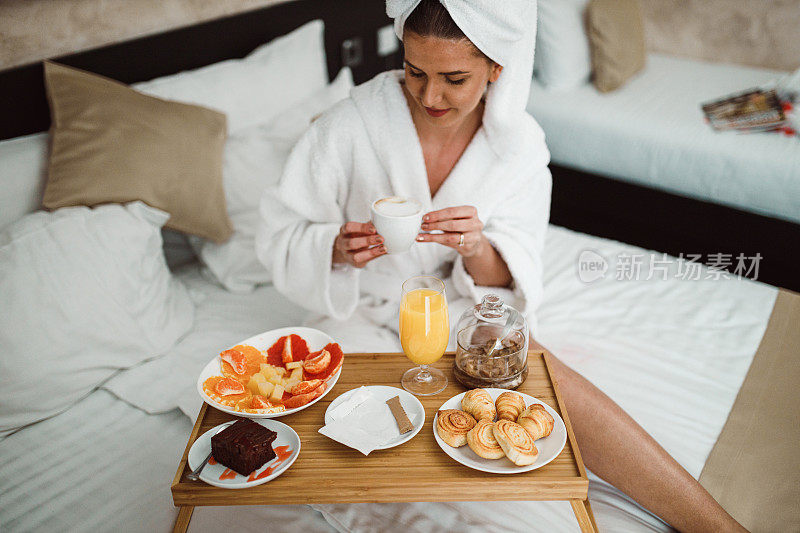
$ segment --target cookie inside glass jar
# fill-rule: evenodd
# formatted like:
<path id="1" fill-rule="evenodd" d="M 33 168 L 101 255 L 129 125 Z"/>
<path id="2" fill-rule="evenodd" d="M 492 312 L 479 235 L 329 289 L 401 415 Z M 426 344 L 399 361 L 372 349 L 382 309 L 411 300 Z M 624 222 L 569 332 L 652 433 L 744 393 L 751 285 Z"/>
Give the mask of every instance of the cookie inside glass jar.
<path id="1" fill-rule="evenodd" d="M 487 295 L 482 302 L 464 313 L 459 321 L 457 328 L 457 350 L 454 366 L 454 373 L 457 380 L 467 387 L 488 387 L 515 388 L 523 382 L 527 375 L 527 361 L 528 331 L 524 317 L 512 307 L 505 305 L 497 295 Z"/>

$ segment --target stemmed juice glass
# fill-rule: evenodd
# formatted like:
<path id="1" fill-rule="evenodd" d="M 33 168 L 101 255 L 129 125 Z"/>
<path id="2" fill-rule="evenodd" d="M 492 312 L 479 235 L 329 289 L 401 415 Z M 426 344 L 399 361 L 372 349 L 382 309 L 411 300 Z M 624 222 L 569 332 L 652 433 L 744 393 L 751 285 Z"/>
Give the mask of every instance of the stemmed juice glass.
<path id="1" fill-rule="evenodd" d="M 419 366 L 408 370 L 404 373 L 401 383 L 404 389 L 416 395 L 422 396 L 435 394 L 443 390 L 447 384 L 447 377 L 439 370 L 428 366 L 441 358 L 446 350 L 449 338 L 449 319 L 444 284 L 440 279 L 430 276 L 418 276 L 406 280 L 402 286 L 399 323 L 400 339 L 405 355 Z"/>

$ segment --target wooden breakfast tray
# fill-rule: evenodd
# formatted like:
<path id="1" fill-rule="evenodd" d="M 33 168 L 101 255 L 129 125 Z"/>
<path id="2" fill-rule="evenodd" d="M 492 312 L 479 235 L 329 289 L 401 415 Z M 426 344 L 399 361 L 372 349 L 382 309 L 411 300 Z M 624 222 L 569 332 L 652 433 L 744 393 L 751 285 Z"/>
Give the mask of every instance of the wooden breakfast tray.
<path id="1" fill-rule="evenodd" d="M 171 487 L 174 504 L 181 507 L 174 531 L 185 531 L 195 506 L 384 502 L 417 502 L 423 494 L 426 501 L 569 500 L 582 531 L 597 531 L 587 497 L 588 479 L 558 387 L 551 379 L 545 350 L 530 350 L 528 356 L 529 376 L 517 390 L 536 397 L 554 408 L 565 421 L 568 437 L 565 447 L 557 458 L 539 469 L 514 475 L 492 474 L 471 469 L 453 460 L 441 450 L 435 441 L 431 424 L 437 410 L 447 399 L 466 390 L 452 376 L 453 353 L 447 354 L 433 366 L 444 371 L 450 383 L 440 394 L 419 398 L 425 409 L 425 426 L 412 440 L 395 448 L 374 451 L 368 457 L 317 432 L 324 424 L 324 414 L 329 404 L 341 394 L 362 385 L 385 385 L 399 387 L 403 372 L 414 365 L 402 354 L 346 354 L 339 382 L 323 399 L 306 409 L 278 419 L 295 429 L 303 445 L 297 461 L 278 478 L 259 486 L 235 490 L 213 487 L 201 481 L 186 480 L 188 451 L 198 436 L 211 428 L 235 418 L 206 404 L 201 409 Z"/>

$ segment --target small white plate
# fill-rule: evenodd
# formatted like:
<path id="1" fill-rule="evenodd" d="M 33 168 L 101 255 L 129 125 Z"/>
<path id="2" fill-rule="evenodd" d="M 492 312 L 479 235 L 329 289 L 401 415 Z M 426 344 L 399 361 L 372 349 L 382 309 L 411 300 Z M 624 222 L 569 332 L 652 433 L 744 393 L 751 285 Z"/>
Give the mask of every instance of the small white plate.
<path id="1" fill-rule="evenodd" d="M 534 441 L 539 454 L 536 460 L 532 465 L 518 466 L 505 457 L 495 460 L 481 458 L 470 449 L 468 445 L 457 448 L 451 447 L 440 438 L 436 429 L 436 425 L 438 414 L 434 416 L 432 424 L 433 433 L 436 441 L 445 453 L 460 463 L 474 469 L 486 472 L 504 474 L 511 474 L 525 472 L 539 468 L 547 464 L 559 455 L 565 445 L 567 436 L 566 428 L 563 421 L 557 412 L 548 405 L 532 396 L 517 391 L 513 391 L 522 396 L 527 407 L 533 404 L 542 404 L 546 410 L 554 419 L 554 428 L 549 436 Z M 447 400 L 438 410 L 461 409 L 461 400 L 465 393 L 461 393 Z M 499 395 L 509 390 L 497 388 L 484 388 L 495 401 Z"/>
<path id="2" fill-rule="evenodd" d="M 233 471 L 218 463 L 213 464 L 209 461 L 200 474 L 200 479 L 208 484 L 222 488 L 237 489 L 260 485 L 274 479 L 290 467 L 299 455 L 301 444 L 299 437 L 293 429 L 285 424 L 272 420 L 255 420 L 255 422 L 277 433 L 276 439 L 272 444 L 277 456 L 255 471 L 248 476 L 244 476 Z M 234 421 L 217 426 L 207 431 L 195 441 L 188 454 L 188 466 L 193 471 L 206 457 L 211 451 L 211 437 L 220 430 L 234 423 Z M 290 454 L 281 459 L 283 453 Z"/>
<path id="3" fill-rule="evenodd" d="M 275 418 L 288 415 L 302 410 L 314 404 L 331 391 L 341 375 L 341 369 L 328 380 L 326 389 L 322 395 L 308 403 L 299 407 L 276 413 L 261 414 L 236 411 L 215 401 L 207 395 L 203 389 L 203 383 L 210 377 L 222 375 L 221 360 L 217 354 L 204 368 L 197 380 L 197 389 L 201 397 L 205 402 L 219 410 L 232 415 L 252 419 Z M 235 344 L 236 345 L 250 345 L 262 351 L 266 350 L 276 342 L 280 337 L 292 334 L 297 334 L 305 340 L 311 353 L 319 351 L 334 340 L 326 334 L 318 330 L 305 327 L 286 327 L 262 333 Z"/>
<path id="4" fill-rule="evenodd" d="M 376 448 L 377 450 L 391 448 L 397 446 L 406 442 L 415 436 L 421 429 L 424 425 L 425 417 L 425 412 L 423 406 L 416 397 L 403 389 L 387 386 L 365 386 L 371 393 L 376 400 L 383 403 L 396 396 L 400 396 L 400 402 L 409 419 L 416 420 L 413 422 L 414 428 L 410 431 L 401 435 L 385 444 Z M 361 387 L 351 390 L 342 394 L 332 401 L 328 407 L 325 414 L 325 423 L 328 424 L 334 422 L 329 413 L 358 390 Z"/>

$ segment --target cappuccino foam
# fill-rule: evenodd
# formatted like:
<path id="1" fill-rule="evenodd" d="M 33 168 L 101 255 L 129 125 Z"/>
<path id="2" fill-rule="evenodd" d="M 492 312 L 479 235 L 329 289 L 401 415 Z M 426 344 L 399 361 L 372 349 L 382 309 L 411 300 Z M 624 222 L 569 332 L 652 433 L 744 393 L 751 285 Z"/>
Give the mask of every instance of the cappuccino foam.
<path id="1" fill-rule="evenodd" d="M 388 197 L 376 201 L 373 206 L 377 212 L 383 215 L 393 217 L 401 217 L 414 215 L 419 213 L 422 207 L 420 203 L 415 200 L 401 197 Z"/>

